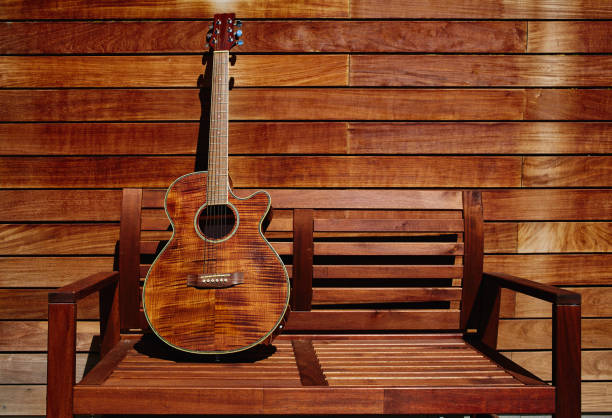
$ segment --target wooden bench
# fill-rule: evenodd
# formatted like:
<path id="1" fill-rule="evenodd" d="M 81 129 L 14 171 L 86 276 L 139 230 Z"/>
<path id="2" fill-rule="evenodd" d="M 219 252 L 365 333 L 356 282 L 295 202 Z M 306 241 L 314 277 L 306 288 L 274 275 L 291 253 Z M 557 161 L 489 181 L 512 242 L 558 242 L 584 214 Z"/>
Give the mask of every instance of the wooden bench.
<path id="1" fill-rule="evenodd" d="M 94 275 L 49 293 L 48 417 L 63 417 L 75 414 L 499 414 L 555 414 L 560 417 L 580 416 L 580 297 L 576 293 L 501 274 L 483 274 L 483 224 L 480 192 L 474 191 L 356 190 L 270 190 L 276 215 L 266 234 L 287 265 L 292 281 L 292 311 L 284 331 L 269 347 L 213 358 L 174 352 L 148 333 L 140 302 L 142 280 L 161 241 L 169 239 L 168 222 L 163 211 L 163 190 L 125 189 L 123 199 L 117 271 Z M 553 303 L 553 383 L 547 384 L 495 351 L 501 288 L 507 288 Z M 100 292 L 100 361 L 79 383 L 75 383 L 76 301 L 94 292 Z"/>

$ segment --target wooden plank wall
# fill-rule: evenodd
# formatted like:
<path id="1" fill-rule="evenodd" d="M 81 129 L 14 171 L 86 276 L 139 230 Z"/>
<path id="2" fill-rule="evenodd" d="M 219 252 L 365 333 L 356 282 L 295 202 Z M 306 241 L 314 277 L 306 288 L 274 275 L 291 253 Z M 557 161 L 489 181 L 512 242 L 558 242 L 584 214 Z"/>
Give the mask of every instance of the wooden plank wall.
<path id="1" fill-rule="evenodd" d="M 110 2 L 95 0 L 32 3 L 16 0 L 0 0 L 0 394 L 0 415 L 40 415 L 44 413 L 46 329 L 46 291 L 101 269 L 111 269 L 117 236 L 121 186 L 165 187 L 176 177 L 194 169 L 201 109 L 196 81 L 202 72 L 203 38 L 213 13 L 235 11 L 244 22 L 244 45 L 235 49 L 236 59 L 231 71 L 236 83 L 230 97 L 230 171 L 237 188 L 372 187 L 483 188 L 486 229 L 486 267 L 577 290 L 583 294 L 583 411 L 612 412 L 612 89 L 612 3 L 602 0 L 340 0 L 237 0 L 228 11 L 221 1 Z M 500 345 L 514 359 L 550 379 L 550 307 L 529 298 L 504 293 Z M 80 306 L 78 363 L 82 371 L 96 330 L 94 298 Z"/>

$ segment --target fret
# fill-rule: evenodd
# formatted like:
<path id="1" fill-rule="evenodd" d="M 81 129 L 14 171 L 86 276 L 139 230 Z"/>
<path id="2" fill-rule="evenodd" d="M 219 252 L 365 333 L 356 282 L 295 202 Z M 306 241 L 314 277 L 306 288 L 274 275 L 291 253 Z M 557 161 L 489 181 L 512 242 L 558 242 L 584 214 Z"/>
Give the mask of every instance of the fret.
<path id="1" fill-rule="evenodd" d="M 208 204 L 227 204 L 228 200 L 228 107 L 229 85 L 229 51 L 214 51 L 213 56 L 213 82 L 211 94 L 211 102 L 209 140 L 208 172 L 206 193 Z"/>

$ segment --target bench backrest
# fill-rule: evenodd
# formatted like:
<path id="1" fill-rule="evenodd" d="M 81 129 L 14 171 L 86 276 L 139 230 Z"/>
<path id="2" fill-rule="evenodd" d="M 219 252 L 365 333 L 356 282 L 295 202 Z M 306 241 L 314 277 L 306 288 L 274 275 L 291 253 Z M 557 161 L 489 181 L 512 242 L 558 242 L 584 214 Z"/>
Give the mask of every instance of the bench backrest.
<path id="1" fill-rule="evenodd" d="M 480 280 L 483 261 L 483 232 L 481 199 L 479 191 L 401 190 L 269 190 L 275 212 L 265 235 L 284 260 L 292 280 L 291 312 L 286 331 L 369 330 L 466 330 Z M 123 330 L 146 328 L 141 302 L 142 282 L 155 255 L 170 237 L 169 222 L 163 209 L 164 190 L 124 189 L 123 198 L 119 252 L 121 320 Z M 253 190 L 236 190 L 238 196 L 248 196 Z"/>

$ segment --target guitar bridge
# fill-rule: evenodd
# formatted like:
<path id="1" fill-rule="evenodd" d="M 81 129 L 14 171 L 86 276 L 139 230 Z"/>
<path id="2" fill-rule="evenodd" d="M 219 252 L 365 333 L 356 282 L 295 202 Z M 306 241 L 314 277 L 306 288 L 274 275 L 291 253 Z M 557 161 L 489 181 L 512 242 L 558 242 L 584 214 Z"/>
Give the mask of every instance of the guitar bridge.
<path id="1" fill-rule="evenodd" d="M 232 273 L 202 274 L 198 275 L 191 274 L 187 276 L 187 286 L 194 287 L 200 289 L 211 289 L 228 288 L 240 284 L 244 282 L 244 272 L 234 272 Z"/>

